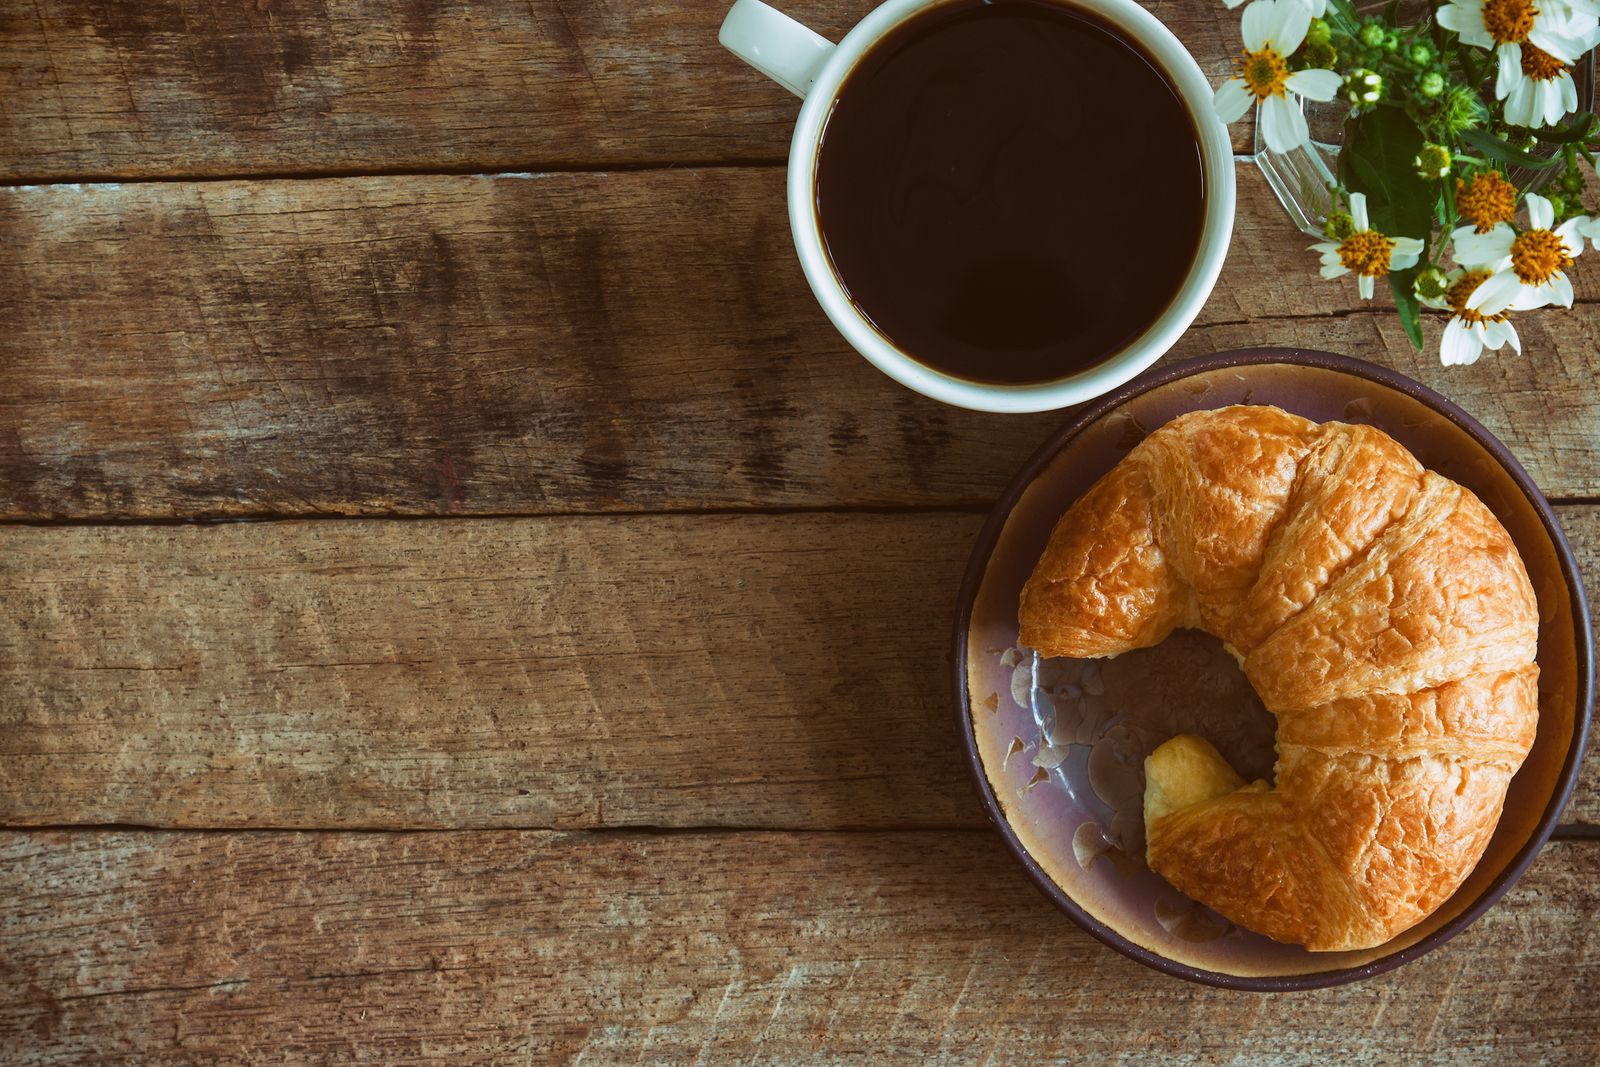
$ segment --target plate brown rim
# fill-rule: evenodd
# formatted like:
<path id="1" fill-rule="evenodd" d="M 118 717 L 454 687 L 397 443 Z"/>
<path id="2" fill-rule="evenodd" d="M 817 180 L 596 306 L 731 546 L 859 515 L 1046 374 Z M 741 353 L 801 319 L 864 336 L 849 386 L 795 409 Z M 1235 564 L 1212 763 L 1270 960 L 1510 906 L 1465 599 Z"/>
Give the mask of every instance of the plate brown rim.
<path id="1" fill-rule="evenodd" d="M 1508 448 L 1463 409 L 1437 392 L 1392 370 L 1351 357 L 1309 349 L 1256 347 L 1203 356 L 1147 371 L 1084 407 L 1042 445 L 1012 479 L 980 531 L 960 586 L 952 665 L 958 723 L 966 761 L 989 819 L 996 825 L 1006 845 L 1041 891 L 1089 934 L 1115 950 L 1158 971 L 1209 986 L 1264 992 L 1283 992 L 1324 988 L 1365 979 L 1394 969 L 1449 941 L 1488 910 L 1528 869 L 1549 838 L 1574 789 L 1588 737 L 1594 692 L 1594 654 L 1591 618 L 1576 559 L 1550 504 Z M 1533 507 L 1555 547 L 1570 598 L 1576 644 L 1578 689 L 1572 741 L 1550 802 L 1531 835 L 1500 874 L 1463 912 L 1414 944 L 1360 966 L 1300 975 L 1242 976 L 1186 965 L 1134 943 L 1089 914 L 1048 876 L 1024 848 L 1000 806 L 978 753 L 967 684 L 967 637 L 977 593 L 1006 520 L 1028 486 L 1069 441 L 1111 411 L 1144 392 L 1202 372 L 1269 364 L 1288 364 L 1340 371 L 1400 391 L 1445 416 L 1495 457 Z"/>

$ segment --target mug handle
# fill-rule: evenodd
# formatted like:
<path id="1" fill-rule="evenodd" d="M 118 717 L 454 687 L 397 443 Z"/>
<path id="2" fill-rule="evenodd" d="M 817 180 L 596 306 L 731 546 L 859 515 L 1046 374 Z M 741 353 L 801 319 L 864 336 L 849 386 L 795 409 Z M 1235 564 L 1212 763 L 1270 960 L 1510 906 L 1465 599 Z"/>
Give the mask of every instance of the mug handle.
<path id="1" fill-rule="evenodd" d="M 759 0 L 736 0 L 721 25 L 719 42 L 750 65 L 803 99 L 809 91 L 819 71 L 836 46 L 797 21 Z"/>

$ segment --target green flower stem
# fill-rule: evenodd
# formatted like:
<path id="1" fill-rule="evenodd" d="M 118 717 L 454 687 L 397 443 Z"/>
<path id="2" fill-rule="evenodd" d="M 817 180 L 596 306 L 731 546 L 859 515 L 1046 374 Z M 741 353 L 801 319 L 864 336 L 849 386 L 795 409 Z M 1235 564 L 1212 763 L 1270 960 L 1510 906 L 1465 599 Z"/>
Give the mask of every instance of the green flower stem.
<path id="1" fill-rule="evenodd" d="M 1454 195 L 1454 174 L 1443 179 L 1443 188 L 1442 205 L 1443 211 L 1442 228 L 1445 233 L 1453 232 L 1458 218 Z M 1435 242 L 1434 252 L 1439 251 Z"/>

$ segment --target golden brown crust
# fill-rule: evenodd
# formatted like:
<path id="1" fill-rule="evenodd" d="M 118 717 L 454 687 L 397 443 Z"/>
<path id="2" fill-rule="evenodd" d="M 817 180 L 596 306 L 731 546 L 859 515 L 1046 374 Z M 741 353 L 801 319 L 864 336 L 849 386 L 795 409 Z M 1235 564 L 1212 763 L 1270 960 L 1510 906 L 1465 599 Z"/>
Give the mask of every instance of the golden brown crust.
<path id="1" fill-rule="evenodd" d="M 1103 656 L 1157 644 L 1175 628 L 1191 624 L 1191 597 L 1155 540 L 1154 494 L 1144 463 L 1123 462 L 1101 479 L 1058 521 L 1044 553 L 1021 594 L 1020 641 L 1046 655 Z"/>
<path id="2" fill-rule="evenodd" d="M 1372 427 L 1312 423 L 1270 407 L 1233 407 L 1183 416 L 1152 434 L 1063 516 L 1021 597 L 1022 642 L 1050 656 L 1108 656 L 1157 643 L 1176 627 L 1196 625 L 1228 641 L 1267 707 L 1279 717 L 1277 787 L 1269 792 L 1242 790 L 1162 815 L 1147 828 L 1149 864 L 1185 892 L 1252 930 L 1322 951 L 1372 947 L 1415 924 L 1446 900 L 1475 865 L 1496 825 L 1508 783 L 1531 746 L 1537 723 L 1537 603 L 1510 536 L 1475 495 L 1421 467 L 1403 447 Z"/>
<path id="3" fill-rule="evenodd" d="M 1536 715 L 1507 715 L 1506 708 L 1536 708 L 1538 667 L 1528 664 L 1513 670 L 1480 672 L 1439 686 L 1403 694 L 1369 694 L 1344 698 L 1309 709 L 1278 712 L 1277 739 L 1279 746 L 1299 745 L 1334 754 L 1345 752 L 1384 753 L 1395 758 L 1429 755 L 1498 760 L 1518 766 L 1532 747 L 1537 719 Z"/>
<path id="4" fill-rule="evenodd" d="M 1264 793 L 1236 793 L 1168 815 L 1148 829 L 1147 850 L 1152 867 L 1183 892 L 1243 926 L 1281 941 L 1301 943 L 1313 948 L 1353 941 L 1383 942 L 1387 937 L 1348 884 L 1330 877 L 1330 864 L 1313 836 L 1299 822 L 1280 790 Z"/>
<path id="5" fill-rule="evenodd" d="M 1363 559 L 1346 569 L 1305 609 L 1249 651 L 1243 666 L 1268 707 L 1276 711 L 1307 708 L 1352 695 L 1414 692 L 1486 670 L 1510 670 L 1533 662 L 1537 641 L 1537 605 L 1521 561 L 1502 526 L 1476 497 L 1449 480 L 1429 472 L 1409 514 L 1370 545 Z"/>
<path id="6" fill-rule="evenodd" d="M 1334 423 L 1322 426 L 1300 469 L 1295 492 L 1263 559 L 1259 575 L 1244 604 L 1233 643 L 1239 648 L 1253 648 L 1291 617 L 1303 610 L 1360 551 L 1407 513 L 1422 484 L 1423 468 L 1409 452 L 1382 432 L 1369 427 Z"/>
<path id="7" fill-rule="evenodd" d="M 1167 552 L 1182 583 L 1195 594 L 1202 628 L 1231 642 L 1233 621 L 1256 579 L 1271 536 L 1294 489 L 1297 472 L 1316 425 L 1273 407 L 1246 407 L 1231 419 L 1205 418 L 1205 411 L 1179 417 L 1153 434 L 1139 447 L 1147 453 L 1144 463 L 1157 496 L 1157 541 Z"/>

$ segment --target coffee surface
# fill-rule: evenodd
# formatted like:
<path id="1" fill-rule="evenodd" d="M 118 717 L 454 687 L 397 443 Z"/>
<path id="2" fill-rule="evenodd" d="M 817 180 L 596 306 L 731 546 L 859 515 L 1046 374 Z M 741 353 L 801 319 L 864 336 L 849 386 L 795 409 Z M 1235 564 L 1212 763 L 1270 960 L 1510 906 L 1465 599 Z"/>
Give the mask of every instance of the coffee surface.
<path id="1" fill-rule="evenodd" d="M 902 351 L 925 364 L 969 380 L 1015 384 L 1060 379 L 1101 362 L 1143 332 L 1165 311 L 1189 272 L 1198 247 L 1204 211 L 1203 173 L 1195 126 L 1178 94 L 1152 60 L 1102 19 L 1053 0 L 953 0 L 902 23 L 865 55 L 846 79 L 825 127 L 816 170 L 818 221 L 837 275 L 858 308 Z"/>

